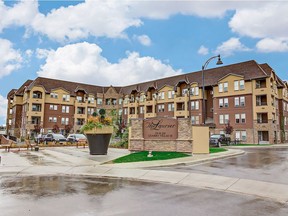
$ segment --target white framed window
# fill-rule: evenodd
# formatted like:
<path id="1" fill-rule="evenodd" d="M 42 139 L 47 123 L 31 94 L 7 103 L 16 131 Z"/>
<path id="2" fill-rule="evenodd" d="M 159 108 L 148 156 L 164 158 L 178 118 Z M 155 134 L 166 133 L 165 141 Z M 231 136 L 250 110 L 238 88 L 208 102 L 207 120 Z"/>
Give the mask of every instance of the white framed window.
<path id="1" fill-rule="evenodd" d="M 220 108 L 224 107 L 224 100 L 225 99 L 221 98 L 219 100 L 219 106 Z"/>
<path id="2" fill-rule="evenodd" d="M 49 110 L 57 110 L 58 106 L 56 105 L 50 104 L 49 106 Z"/>
<path id="3" fill-rule="evenodd" d="M 169 103 L 168 106 L 168 111 L 174 111 L 174 103 Z"/>
<path id="4" fill-rule="evenodd" d="M 229 114 L 222 114 L 224 115 L 219 115 L 219 124 L 227 124 L 229 121 Z"/>
<path id="5" fill-rule="evenodd" d="M 144 106 L 140 106 L 140 114 L 143 114 L 144 112 Z"/>
<path id="6" fill-rule="evenodd" d="M 63 94 L 62 98 L 64 102 L 65 101 L 69 102 L 70 100 L 70 95 Z"/>
<path id="7" fill-rule="evenodd" d="M 191 116 L 191 123 L 194 124 L 199 124 L 199 116 Z"/>
<path id="8" fill-rule="evenodd" d="M 218 86 L 219 89 L 219 93 L 222 93 L 223 91 L 223 83 L 220 83 Z"/>
<path id="9" fill-rule="evenodd" d="M 237 80 L 238 81 L 234 81 L 234 90 L 237 91 L 239 90 L 239 81 Z"/>
<path id="10" fill-rule="evenodd" d="M 87 113 L 88 115 L 92 115 L 94 112 L 94 108 L 92 108 L 88 107 L 87 109 Z"/>
<path id="11" fill-rule="evenodd" d="M 175 91 L 168 91 L 168 99 L 173 99 L 175 94 Z"/>
<path id="12" fill-rule="evenodd" d="M 235 123 L 238 123 L 236 124 L 240 123 L 240 114 L 235 114 Z"/>
<path id="13" fill-rule="evenodd" d="M 235 139 L 237 140 L 241 140 L 246 141 L 247 139 L 247 135 L 246 131 L 235 131 Z"/>
<path id="14" fill-rule="evenodd" d="M 239 82 L 240 90 L 244 90 L 245 88 L 245 81 L 244 80 L 240 80 Z"/>
<path id="15" fill-rule="evenodd" d="M 246 123 L 246 114 L 244 113 L 242 114 L 241 115 L 241 123 Z"/>
<path id="16" fill-rule="evenodd" d="M 235 97 L 234 100 L 234 105 L 235 107 L 239 107 L 240 105 L 240 98 L 239 97 Z"/>
<path id="17" fill-rule="evenodd" d="M 125 108 L 124 111 L 124 115 L 127 115 L 127 108 Z"/>
<path id="18" fill-rule="evenodd" d="M 199 101 L 191 101 L 191 110 L 199 110 Z"/>
<path id="19" fill-rule="evenodd" d="M 69 106 L 62 106 L 62 113 L 69 113 Z"/>
<path id="20" fill-rule="evenodd" d="M 143 95 L 140 95 L 140 99 L 139 100 L 140 102 L 144 102 L 145 98 L 145 95 L 141 94 Z"/>
<path id="21" fill-rule="evenodd" d="M 228 98 L 224 98 L 224 107 L 228 107 L 229 106 L 228 102 Z"/>
<path id="22" fill-rule="evenodd" d="M 48 121 L 51 122 L 55 122 L 53 123 L 57 122 L 57 117 L 49 117 Z"/>
<path id="23" fill-rule="evenodd" d="M 122 116 L 122 114 L 123 110 L 121 109 L 118 110 L 118 115 L 121 116 Z"/>
<path id="24" fill-rule="evenodd" d="M 240 106 L 243 106 L 241 107 L 245 106 L 245 96 L 241 96 L 240 99 Z"/>
<path id="25" fill-rule="evenodd" d="M 53 92 L 50 93 L 50 98 L 54 98 L 57 99 L 58 98 L 58 94 Z"/>
<path id="26" fill-rule="evenodd" d="M 98 105 L 102 105 L 103 103 L 103 99 L 101 98 L 97 98 L 97 103 Z"/>
<path id="27" fill-rule="evenodd" d="M 88 103 L 94 104 L 94 97 L 88 97 Z"/>
<path id="28" fill-rule="evenodd" d="M 165 98 L 165 92 L 159 92 L 158 95 L 158 99 L 160 100 L 164 100 Z"/>
<path id="29" fill-rule="evenodd" d="M 164 108 L 164 104 L 158 104 L 158 112 L 164 112 L 165 111 Z"/>
<path id="30" fill-rule="evenodd" d="M 69 118 L 63 118 L 62 116 L 61 120 L 61 124 L 64 125 L 68 125 L 69 123 Z"/>
<path id="31" fill-rule="evenodd" d="M 223 90 L 224 92 L 228 92 L 228 82 L 225 82 L 223 85 Z"/>
<path id="32" fill-rule="evenodd" d="M 199 95 L 199 87 L 192 87 L 190 91 L 190 93 L 192 96 L 196 96 Z"/>
<path id="33" fill-rule="evenodd" d="M 184 88 L 186 89 L 182 89 L 182 96 L 186 95 L 188 93 L 188 89 Z"/>

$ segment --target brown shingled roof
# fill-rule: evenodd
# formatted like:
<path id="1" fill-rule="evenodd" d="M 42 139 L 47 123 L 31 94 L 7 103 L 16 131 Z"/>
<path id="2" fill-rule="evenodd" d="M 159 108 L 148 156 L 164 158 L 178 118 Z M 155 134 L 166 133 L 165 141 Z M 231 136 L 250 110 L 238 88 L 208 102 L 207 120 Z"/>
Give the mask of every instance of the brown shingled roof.
<path id="1" fill-rule="evenodd" d="M 219 80 L 228 74 L 236 74 L 244 77 L 245 80 L 255 79 L 265 77 L 267 77 L 267 75 L 259 65 L 253 60 L 248 61 L 215 68 L 211 69 L 207 69 L 204 71 L 205 79 L 205 83 L 204 81 L 205 86 L 216 85 Z M 146 91 L 150 87 L 154 87 L 156 82 L 159 89 L 166 85 L 174 86 L 180 81 L 187 81 L 187 80 L 191 83 L 195 82 L 202 86 L 202 71 L 195 72 L 174 76 L 146 82 L 123 87 L 123 94 L 129 94 L 138 87 L 142 91 Z"/>
<path id="2" fill-rule="evenodd" d="M 32 80 L 28 80 L 23 84 L 22 85 L 18 90 L 17 90 L 15 94 L 18 95 L 23 95 L 26 88 L 30 87 L 28 86 L 34 81 Z"/>
<path id="3" fill-rule="evenodd" d="M 53 79 L 49 78 L 39 77 L 34 80 L 33 84 L 29 86 L 29 90 L 30 89 L 34 86 L 43 86 L 48 94 L 49 92 L 50 94 L 51 90 L 52 90 L 60 87 L 68 91 L 71 95 L 75 95 L 75 90 L 79 89 L 84 90 L 89 94 L 93 94 L 95 95 L 98 93 L 103 93 L 103 88 L 105 88 L 105 87 L 87 84 L 60 80 Z M 116 91 L 121 89 L 120 88 L 120 87 L 115 87 Z"/>

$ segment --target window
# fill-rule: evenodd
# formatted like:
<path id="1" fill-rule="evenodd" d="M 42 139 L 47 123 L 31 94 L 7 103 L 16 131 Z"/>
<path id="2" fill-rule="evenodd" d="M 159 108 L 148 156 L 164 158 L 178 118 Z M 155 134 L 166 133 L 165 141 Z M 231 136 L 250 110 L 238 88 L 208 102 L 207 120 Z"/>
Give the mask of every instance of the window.
<path id="1" fill-rule="evenodd" d="M 235 114 L 235 123 L 239 124 L 240 123 L 245 123 L 246 121 L 246 114 L 245 113 L 243 114 Z"/>
<path id="2" fill-rule="evenodd" d="M 182 89 L 182 96 L 186 95 L 188 93 L 188 89 L 184 88 L 186 89 Z"/>
<path id="3" fill-rule="evenodd" d="M 239 107 L 240 105 L 239 97 L 235 97 L 234 100 L 234 105 L 235 107 Z"/>
<path id="4" fill-rule="evenodd" d="M 256 88 L 266 88 L 266 80 L 257 80 L 256 83 Z"/>
<path id="5" fill-rule="evenodd" d="M 111 105 L 111 99 L 106 99 L 105 102 L 106 105 Z M 134 102 L 134 98 L 133 96 L 133 100 Z M 131 99 L 132 99 L 132 98 L 131 97 Z"/>
<path id="6" fill-rule="evenodd" d="M 140 95 L 140 102 L 144 102 L 145 99 L 145 95 Z"/>
<path id="7" fill-rule="evenodd" d="M 224 101 L 222 97 L 220 100 L 219 98 L 219 106 L 221 109 L 224 105 Z"/>
<path id="8" fill-rule="evenodd" d="M 220 92 L 227 92 L 228 90 L 228 82 L 224 82 L 226 83 L 221 83 L 218 85 L 219 91 Z"/>
<path id="9" fill-rule="evenodd" d="M 191 123 L 194 124 L 199 124 L 199 116 L 191 116 Z"/>
<path id="10" fill-rule="evenodd" d="M 41 104 L 32 104 L 32 111 L 39 112 L 41 112 Z"/>
<path id="11" fill-rule="evenodd" d="M 158 107 L 158 112 L 164 112 L 164 104 L 159 104 Z"/>
<path id="12" fill-rule="evenodd" d="M 219 93 L 223 92 L 223 83 L 220 83 L 218 87 L 219 89 Z"/>
<path id="13" fill-rule="evenodd" d="M 245 106 L 245 98 L 246 97 L 242 96 L 240 98 L 240 106 Z"/>
<path id="14" fill-rule="evenodd" d="M 88 97 L 88 103 L 94 104 L 94 97 Z"/>
<path id="15" fill-rule="evenodd" d="M 158 99 L 160 100 L 164 100 L 165 99 L 165 95 L 164 92 L 159 92 L 158 95 Z"/>
<path id="16" fill-rule="evenodd" d="M 229 114 L 224 114 L 226 115 L 219 115 L 219 124 L 227 124 L 229 121 Z"/>
<path id="17" fill-rule="evenodd" d="M 283 111 L 286 111 L 286 104 L 283 100 Z"/>
<path id="18" fill-rule="evenodd" d="M 225 82 L 223 86 L 223 90 L 224 92 L 228 92 L 228 82 Z"/>
<path id="19" fill-rule="evenodd" d="M 48 121 L 49 119 L 49 122 L 55 122 L 53 123 L 57 122 L 57 117 L 49 117 Z"/>
<path id="20" fill-rule="evenodd" d="M 240 80 L 239 82 L 240 86 L 240 90 L 244 90 L 245 88 L 245 81 L 244 80 Z"/>
<path id="21" fill-rule="evenodd" d="M 144 106 L 140 106 L 140 114 L 143 114 L 144 112 Z"/>
<path id="22" fill-rule="evenodd" d="M 247 140 L 247 136 L 246 131 L 235 131 L 235 139 L 238 140 L 246 141 Z"/>
<path id="23" fill-rule="evenodd" d="M 69 123 L 69 118 L 61 118 L 61 124 L 64 125 L 68 125 Z"/>
<path id="24" fill-rule="evenodd" d="M 261 96 L 256 96 L 256 106 L 262 106 L 267 105 L 267 96 L 265 95 L 259 95 Z"/>
<path id="25" fill-rule="evenodd" d="M 59 106 L 50 104 L 49 109 L 50 110 L 57 110 L 57 107 Z"/>
<path id="26" fill-rule="evenodd" d="M 101 98 L 97 98 L 97 103 L 98 105 L 102 105 L 103 103 L 103 99 Z"/>
<path id="27" fill-rule="evenodd" d="M 245 81 L 243 80 L 237 81 L 239 80 L 235 81 L 234 82 L 234 90 L 236 91 L 240 90 L 244 90 L 245 86 Z"/>
<path id="28" fill-rule="evenodd" d="M 124 115 L 127 115 L 127 108 L 125 108 L 124 111 Z"/>
<path id="29" fill-rule="evenodd" d="M 89 108 L 88 106 L 87 110 L 87 114 L 90 115 L 92 115 L 94 112 L 94 108 Z"/>
<path id="30" fill-rule="evenodd" d="M 42 97 L 42 93 L 38 91 L 34 91 L 33 94 L 33 96 L 31 97 L 41 99 Z"/>
<path id="31" fill-rule="evenodd" d="M 175 94 L 175 91 L 168 91 L 168 99 L 173 99 Z"/>
<path id="32" fill-rule="evenodd" d="M 123 116 L 122 115 L 123 110 L 121 109 L 119 109 L 118 114 L 119 116 Z"/>
<path id="33" fill-rule="evenodd" d="M 174 111 L 174 103 L 169 103 L 168 106 L 168 111 Z"/>
<path id="34" fill-rule="evenodd" d="M 268 123 L 268 113 L 257 113 L 257 123 L 261 124 L 262 123 Z"/>
<path id="35" fill-rule="evenodd" d="M 199 95 L 199 87 L 192 87 L 190 91 L 190 93 L 192 96 L 197 95 Z"/>
<path id="36" fill-rule="evenodd" d="M 199 101 L 191 101 L 191 110 L 198 110 L 199 108 Z"/>
<path id="37" fill-rule="evenodd" d="M 235 91 L 239 90 L 239 81 L 234 81 L 234 89 Z"/>
<path id="38" fill-rule="evenodd" d="M 241 123 L 246 123 L 246 114 L 244 113 L 242 114 L 241 115 Z"/>
<path id="39" fill-rule="evenodd" d="M 56 93 L 52 93 L 54 92 L 50 93 L 50 98 L 54 98 L 57 99 L 58 98 L 58 94 Z"/>
<path id="40" fill-rule="evenodd" d="M 82 96 L 77 96 L 76 98 L 77 102 L 82 103 L 83 101 L 83 100 Z"/>
<path id="41" fill-rule="evenodd" d="M 70 95 L 63 94 L 62 98 L 63 100 L 64 101 L 68 101 L 66 102 L 70 101 Z"/>
<path id="42" fill-rule="evenodd" d="M 69 113 L 69 106 L 62 106 L 62 113 Z"/>
<path id="43" fill-rule="evenodd" d="M 228 107 L 229 106 L 228 99 L 229 98 L 220 98 L 219 101 L 219 106 L 220 108 L 224 107 Z"/>
<path id="44" fill-rule="evenodd" d="M 120 106 L 123 102 L 123 99 L 121 98 L 118 99 L 118 103 Z"/>

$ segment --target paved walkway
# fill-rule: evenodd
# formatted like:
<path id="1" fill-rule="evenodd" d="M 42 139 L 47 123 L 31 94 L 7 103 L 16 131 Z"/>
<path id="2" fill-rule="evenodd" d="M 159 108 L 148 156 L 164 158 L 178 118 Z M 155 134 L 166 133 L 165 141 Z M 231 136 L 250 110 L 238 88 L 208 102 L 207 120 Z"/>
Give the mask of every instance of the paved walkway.
<path id="1" fill-rule="evenodd" d="M 214 175 L 184 172 L 153 170 L 144 168 L 156 166 L 169 166 L 179 164 L 192 164 L 201 163 L 221 158 L 237 156 L 246 153 L 239 149 L 229 149 L 229 151 L 208 155 L 196 155 L 189 157 L 163 161 L 156 161 L 120 164 L 106 164 L 106 162 L 130 153 L 126 150 L 120 149 L 109 149 L 108 154 L 99 156 L 89 155 L 87 148 L 63 147 L 57 147 L 53 148 L 49 148 L 42 148 L 39 152 L 23 150 L 18 151 L 6 152 L 1 149 L 0 152 L 1 159 L 0 172 L 1 176 L 15 176 L 38 175 L 80 175 L 100 177 L 110 177 L 125 178 L 133 180 L 149 181 L 174 184 L 201 188 L 217 190 L 234 193 L 239 193 L 247 195 L 252 195 L 272 199 L 281 202 L 288 202 L 288 185 L 245 179 Z"/>

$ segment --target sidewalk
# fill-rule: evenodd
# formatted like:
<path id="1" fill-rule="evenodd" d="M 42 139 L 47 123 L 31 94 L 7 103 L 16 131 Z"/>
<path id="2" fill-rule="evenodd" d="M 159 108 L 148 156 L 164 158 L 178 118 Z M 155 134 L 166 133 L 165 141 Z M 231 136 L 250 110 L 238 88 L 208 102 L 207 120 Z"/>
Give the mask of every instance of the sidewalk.
<path id="1" fill-rule="evenodd" d="M 129 154 L 129 150 L 117 149 L 109 149 L 108 154 L 99 156 L 89 155 L 87 148 L 64 147 L 66 148 L 46 148 L 42 149 L 38 152 L 25 150 L 8 152 L 0 149 L 0 155 L 2 159 L 0 167 L 0 176 L 17 176 L 46 175 L 60 175 L 77 176 L 81 175 L 85 176 L 123 178 L 130 180 L 143 181 L 147 181 L 173 184 L 181 186 L 186 186 L 223 191 L 224 192 L 236 193 L 255 196 L 272 199 L 281 202 L 288 202 L 288 185 L 282 184 L 230 177 L 208 174 L 201 174 L 197 173 L 155 170 L 144 169 L 155 166 L 169 166 L 179 164 L 192 164 L 201 163 L 222 158 L 237 156 L 246 153 L 238 149 L 230 149 L 226 152 L 222 152 L 209 155 L 194 155 L 189 157 L 170 160 L 115 164 L 105 164 L 105 162 L 124 155 Z"/>

